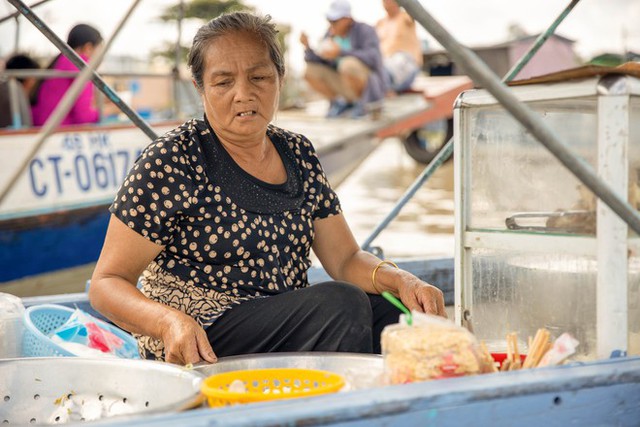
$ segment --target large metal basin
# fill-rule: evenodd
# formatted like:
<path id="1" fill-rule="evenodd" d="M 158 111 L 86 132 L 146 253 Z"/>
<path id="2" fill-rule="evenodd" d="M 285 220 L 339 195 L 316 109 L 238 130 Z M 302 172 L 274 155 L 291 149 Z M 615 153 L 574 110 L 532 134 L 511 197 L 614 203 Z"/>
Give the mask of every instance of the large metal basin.
<path id="1" fill-rule="evenodd" d="M 291 353 L 271 353 L 235 356 L 220 358 L 217 363 L 197 366 L 194 370 L 206 376 L 229 371 L 272 368 L 296 368 L 324 370 L 337 373 L 343 376 L 347 384 L 344 390 L 366 389 L 381 386 L 383 379 L 383 357 L 379 355 L 352 353 L 326 352 L 293 352 Z"/>
<path id="2" fill-rule="evenodd" d="M 0 425 L 25 425 L 59 424 L 92 420 L 118 416 L 131 416 L 144 413 L 175 412 L 201 404 L 200 386 L 202 375 L 175 365 L 154 361 L 106 358 L 50 357 L 46 358 L 25 358 L 0 360 Z"/>

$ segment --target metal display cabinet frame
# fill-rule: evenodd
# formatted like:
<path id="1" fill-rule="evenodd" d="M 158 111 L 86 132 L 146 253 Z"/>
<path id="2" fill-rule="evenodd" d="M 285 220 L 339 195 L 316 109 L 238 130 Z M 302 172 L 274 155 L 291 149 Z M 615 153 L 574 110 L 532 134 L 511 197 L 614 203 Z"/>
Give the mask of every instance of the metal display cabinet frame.
<path id="1" fill-rule="evenodd" d="M 474 309 L 472 251 L 476 249 L 492 249 L 530 253 L 557 253 L 594 257 L 597 261 L 596 300 L 596 328 L 597 358 L 607 358 L 614 354 L 627 354 L 629 335 L 628 324 L 629 254 L 640 254 L 640 240 L 623 219 L 614 213 L 601 199 L 597 199 L 597 232 L 593 236 L 507 230 L 506 226 L 503 232 L 471 227 L 471 193 L 474 189 L 471 171 L 470 140 L 465 140 L 470 126 L 467 109 L 483 106 L 500 105 L 486 90 L 473 90 L 462 93 L 457 99 L 454 114 L 456 129 L 454 133 L 455 219 L 455 317 L 458 324 L 473 325 Z M 595 116 L 597 121 L 597 173 L 599 178 L 626 202 L 629 187 L 629 144 L 639 145 L 640 141 L 631 141 L 632 99 L 640 96 L 640 79 L 626 75 L 610 75 L 557 83 L 516 86 L 511 88 L 513 94 L 523 103 L 576 98 L 593 97 L 597 99 Z M 482 338 L 482 331 L 475 330 L 478 335 Z"/>

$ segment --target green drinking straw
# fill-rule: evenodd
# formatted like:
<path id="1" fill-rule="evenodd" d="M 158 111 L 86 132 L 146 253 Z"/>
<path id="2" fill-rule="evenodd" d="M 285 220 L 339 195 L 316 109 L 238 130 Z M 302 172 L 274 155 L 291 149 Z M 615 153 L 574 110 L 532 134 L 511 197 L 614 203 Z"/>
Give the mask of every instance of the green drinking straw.
<path id="1" fill-rule="evenodd" d="M 395 297 L 390 293 L 384 290 L 381 295 L 391 303 L 399 309 L 406 314 L 406 320 L 408 325 L 411 326 L 412 324 L 412 315 L 410 311 L 400 300 Z"/>

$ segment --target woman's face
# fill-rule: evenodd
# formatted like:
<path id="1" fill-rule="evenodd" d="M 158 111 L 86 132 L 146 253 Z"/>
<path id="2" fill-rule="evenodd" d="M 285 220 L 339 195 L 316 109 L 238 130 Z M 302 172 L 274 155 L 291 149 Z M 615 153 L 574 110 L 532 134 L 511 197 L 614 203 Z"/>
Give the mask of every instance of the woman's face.
<path id="1" fill-rule="evenodd" d="M 244 32 L 230 34 L 214 39 L 207 48 L 205 55 L 205 66 L 203 76 L 203 85 L 202 100 L 207 119 L 216 133 L 223 141 L 240 142 L 253 139 L 262 140 L 266 132 L 267 125 L 271 122 L 277 109 L 281 82 L 274 64 L 269 55 L 268 49 L 253 36 Z"/>
<path id="2" fill-rule="evenodd" d="M 101 43 L 99 44 L 95 44 L 91 42 L 88 42 L 83 45 L 75 49 L 77 53 L 87 58 L 91 59 L 96 52 L 98 47 Z"/>

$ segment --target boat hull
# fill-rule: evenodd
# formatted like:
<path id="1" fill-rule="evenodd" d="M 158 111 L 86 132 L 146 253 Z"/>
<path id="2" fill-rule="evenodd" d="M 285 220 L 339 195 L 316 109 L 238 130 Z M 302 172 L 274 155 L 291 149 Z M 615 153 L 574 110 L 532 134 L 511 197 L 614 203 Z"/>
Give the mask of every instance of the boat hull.
<path id="1" fill-rule="evenodd" d="M 637 426 L 640 419 L 640 357 L 614 359 L 556 367 L 524 370 L 390 386 L 327 395 L 304 399 L 278 400 L 248 405 L 240 405 L 217 409 L 201 409 L 178 413 L 170 413 L 150 418 L 139 417 L 122 422 L 106 420 L 104 425 L 123 426 L 203 426 L 207 425 L 232 426 L 310 426 L 314 425 L 354 427 L 399 426 L 522 426 Z"/>
<path id="2" fill-rule="evenodd" d="M 564 366 L 522 370 L 381 387 L 366 388 L 349 392 L 304 399 L 298 399 L 234 406 L 212 410 L 203 407 L 186 412 L 169 412 L 152 417 L 136 417 L 123 420 L 104 420 L 104 425 L 123 426 L 202 426 L 209 425 L 242 426 L 326 425 L 337 426 L 422 426 L 429 425 L 448 426 L 471 425 L 509 426 L 570 425 L 594 425 L 637 426 L 640 419 L 640 358 L 636 356 L 588 362 L 575 362 Z M 430 280 L 444 291 L 446 299 L 453 291 L 453 259 L 425 261 L 405 261 L 400 266 Z M 91 307 L 85 292 L 81 293 L 22 298 L 25 307 L 49 303 L 78 307 L 100 317 Z M 326 280 L 326 272 L 319 268 L 312 268 L 309 274 L 311 283 Z M 215 371 L 215 367 L 201 369 Z"/>
<path id="3" fill-rule="evenodd" d="M 21 218 L 17 218 L 0 222 L 0 281 L 4 282 L 30 276 L 95 262 L 99 255 L 109 219 L 108 205 L 98 205 L 96 206 Z"/>
<path id="4" fill-rule="evenodd" d="M 136 159 L 149 142 L 149 138 L 133 125 L 105 125 L 101 126 L 74 126 L 62 127 L 55 132 L 36 149 L 38 129 L 22 131 L 3 131 L 0 135 L 0 145 L 3 149 L 0 172 L 0 191 L 4 191 L 16 174 L 17 178 L 0 204 L 0 282 L 6 282 L 25 277 L 95 262 L 100 252 L 109 216 L 108 207 L 117 189 Z M 161 134 L 175 127 L 179 122 L 164 122 L 155 127 L 156 133 Z M 21 167 L 26 158 L 26 167 Z"/>

